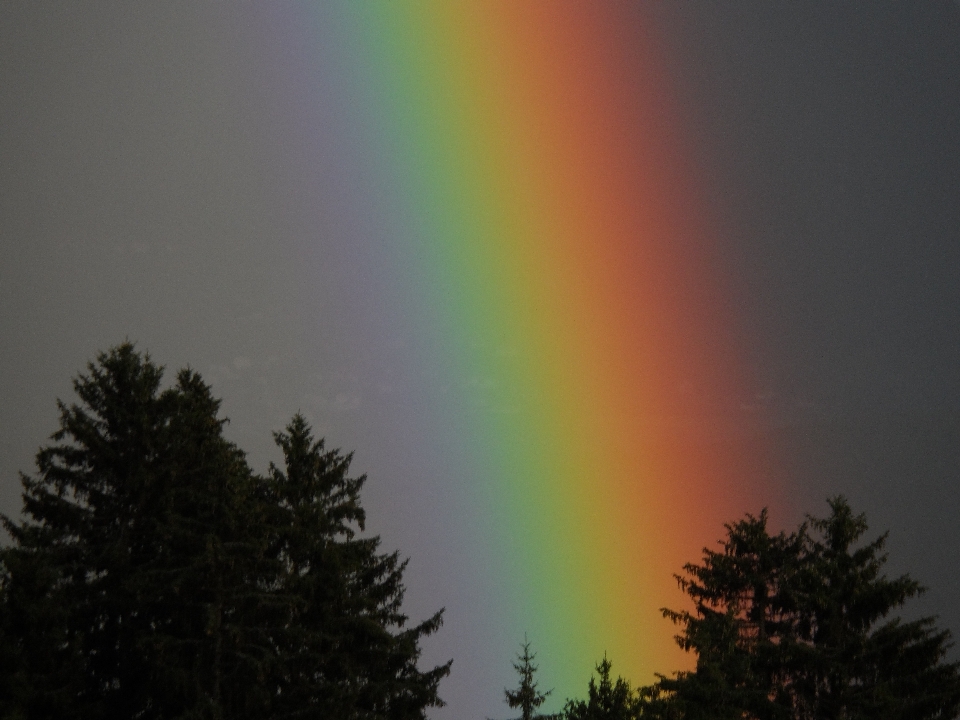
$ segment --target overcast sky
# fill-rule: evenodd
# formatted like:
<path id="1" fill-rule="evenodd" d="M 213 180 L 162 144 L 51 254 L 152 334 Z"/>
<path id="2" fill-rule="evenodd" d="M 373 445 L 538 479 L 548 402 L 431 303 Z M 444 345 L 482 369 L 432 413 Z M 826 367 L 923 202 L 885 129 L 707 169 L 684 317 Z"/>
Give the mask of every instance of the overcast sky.
<path id="1" fill-rule="evenodd" d="M 299 145 L 317 114 L 297 106 L 279 29 L 250 5 L 219 3 L 59 3 L 6 1 L 0 5 L 0 511 L 19 512 L 18 470 L 31 471 L 33 453 L 56 427 L 55 398 L 70 398 L 70 379 L 95 353 L 129 337 L 173 369 L 190 363 L 213 385 L 232 421 L 229 431 L 260 471 L 275 456 L 269 435 L 301 409 L 333 444 L 355 451 L 357 469 L 373 477 L 364 498 L 375 530 L 414 559 L 408 577 L 413 615 L 448 606 L 448 625 L 436 653 L 464 663 L 478 637 L 453 620 L 474 614 L 471 572 L 456 562 L 458 548 L 441 512 L 423 521 L 422 507 L 444 508 L 444 477 L 459 467 L 458 448 L 424 436 L 433 426 L 422 416 L 430 403 L 420 363 L 431 347 L 405 334 L 394 309 L 403 299 L 384 260 L 353 242 L 370 219 L 351 203 L 350 188 L 318 173 L 337 148 Z M 740 337 L 768 419 L 762 430 L 784 461 L 790 524 L 807 511 L 823 512 L 825 496 L 844 491 L 878 530 L 891 529 L 891 562 L 931 588 L 917 609 L 940 615 L 944 624 L 960 633 L 960 102 L 960 5 L 953 2 L 774 2 L 625 4 L 628 20 L 658 26 L 726 255 L 715 259 L 735 288 Z M 444 694 L 462 711 L 477 688 L 461 676 Z"/>
<path id="2" fill-rule="evenodd" d="M 891 528 L 893 553 L 933 588 L 929 603 L 960 630 L 960 584 L 954 571 L 960 559 L 960 537 L 956 529 L 960 496 L 960 99 L 960 5 L 953 3 L 821 3 L 691 3 L 657 14 L 670 35 L 686 91 L 688 116 L 698 129 L 701 166 L 710 172 L 715 205 L 722 217 L 732 253 L 723 260 L 741 288 L 739 315 L 760 389 L 779 420 L 770 430 L 786 457 L 797 507 L 813 509 L 825 494 L 843 490 L 868 512 L 876 529 Z"/>

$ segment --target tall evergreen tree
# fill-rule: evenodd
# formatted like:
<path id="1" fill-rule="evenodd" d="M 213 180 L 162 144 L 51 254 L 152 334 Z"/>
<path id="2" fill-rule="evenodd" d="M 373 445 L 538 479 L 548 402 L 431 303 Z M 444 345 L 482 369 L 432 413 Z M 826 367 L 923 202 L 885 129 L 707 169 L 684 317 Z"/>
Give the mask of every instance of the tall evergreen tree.
<path id="1" fill-rule="evenodd" d="M 530 652 L 530 644 L 525 635 L 522 645 L 522 653 L 518 654 L 517 659 L 513 666 L 519 677 L 519 686 L 514 690 L 504 690 L 506 701 L 510 708 L 522 710 L 519 720 L 534 720 L 538 718 L 551 718 L 555 716 L 537 714 L 537 710 L 546 700 L 552 691 L 541 692 L 535 679 L 535 675 L 539 668 L 533 662 L 537 654 Z"/>
<path id="2" fill-rule="evenodd" d="M 162 370 L 127 343 L 102 355 L 73 384 L 81 403 L 60 406 L 60 428 L 37 456 L 38 476 L 22 476 L 25 521 L 3 520 L 15 544 L 3 551 L 3 631 L 15 651 L 17 672 L 4 688 L 3 701 L 26 716 L 96 718 L 191 716 L 220 718 L 247 703 L 228 696 L 242 685 L 226 681 L 247 666 L 252 655 L 237 627 L 246 593 L 245 580 L 258 556 L 255 517 L 248 501 L 254 482 L 240 451 L 222 437 L 223 420 L 218 417 L 219 404 L 195 373 L 182 371 L 174 388 L 160 391 Z"/>
<path id="3" fill-rule="evenodd" d="M 358 498 L 363 479 L 348 479 L 349 456 L 323 451 L 300 416 L 277 438 L 285 454 L 287 470 L 262 479 L 252 474 L 240 450 L 224 438 L 218 402 L 196 372 L 181 370 L 173 387 L 161 390 L 162 370 L 127 343 L 101 355 L 73 384 L 80 402 L 60 406 L 60 428 L 37 456 L 37 476 L 23 476 L 24 520 L 3 519 L 14 543 L 0 553 L 0 716 L 26 718 L 225 718 L 316 717 L 403 720 L 422 718 L 425 707 L 439 704 L 437 686 L 450 664 L 422 673 L 416 668 L 420 639 L 440 626 L 440 614 L 410 629 L 401 610 L 403 567 L 396 554 L 378 554 L 378 538 L 358 538 L 364 517 Z"/>
<path id="4" fill-rule="evenodd" d="M 925 588 L 907 575 L 891 578 L 884 576 L 886 533 L 868 543 L 860 543 L 868 528 L 866 516 L 854 513 L 842 496 L 830 501 L 831 513 L 827 518 L 808 518 L 815 534 L 807 546 L 804 581 L 800 588 L 800 640 L 794 653 L 801 671 L 796 673 L 795 712 L 801 718 L 955 718 L 960 712 L 960 662 L 944 662 L 950 643 L 950 632 L 936 628 L 933 616 L 910 621 L 887 617 L 892 611 L 923 592 Z"/>
<path id="5" fill-rule="evenodd" d="M 270 706 L 271 698 L 262 685 L 275 660 L 267 610 L 274 604 L 272 583 L 276 568 L 268 563 L 269 513 L 263 502 L 263 482 L 251 473 L 240 450 L 221 436 L 226 421 L 218 417 L 220 403 L 196 373 L 181 370 L 173 390 L 175 410 L 170 419 L 169 472 L 162 493 L 152 501 L 150 515 L 156 519 L 147 539 L 154 547 L 138 566 L 143 584 L 139 602 L 156 609 L 152 632 L 138 637 L 149 657 L 154 658 L 151 670 L 161 688 L 158 695 L 173 701 L 161 714 L 178 713 L 181 706 L 200 717 L 262 718 Z"/>
<path id="6" fill-rule="evenodd" d="M 675 680 L 663 680 L 662 687 L 677 693 L 677 701 L 688 718 L 741 718 L 745 712 L 751 717 L 786 717 L 782 695 L 790 686 L 789 664 L 784 657 L 796 635 L 797 612 L 795 587 L 806 540 L 806 527 L 802 526 L 797 533 L 770 535 L 767 529 L 768 515 L 764 510 L 759 517 L 748 515 L 742 520 L 726 526 L 727 536 L 721 552 L 705 550 L 703 565 L 691 563 L 684 567 L 686 575 L 677 577 L 680 586 L 694 601 L 694 612 L 664 610 L 664 614 L 683 629 L 677 639 L 682 649 L 697 652 L 696 672 L 682 674 Z"/>
<path id="7" fill-rule="evenodd" d="M 766 529 L 766 513 L 729 525 L 720 551 L 705 550 L 703 564 L 688 564 L 678 582 L 694 602 L 694 612 L 663 611 L 681 627 L 680 646 L 698 653 L 696 670 L 661 680 L 655 692 L 649 692 L 648 716 L 694 718 L 845 718 L 954 718 L 960 710 L 960 665 L 946 661 L 950 633 L 936 629 L 934 617 L 909 622 L 887 617 L 923 589 L 907 575 L 891 579 L 883 575 L 885 535 L 869 543 L 859 544 L 868 527 L 864 516 L 854 514 L 843 497 L 830 500 L 831 514 L 824 519 L 810 518 L 793 533 L 773 536 Z"/>
<path id="8" fill-rule="evenodd" d="M 450 662 L 426 671 L 417 669 L 421 639 L 438 630 L 442 620 L 442 610 L 418 625 L 407 627 L 408 617 L 402 612 L 404 563 L 397 553 L 380 554 L 378 537 L 358 537 L 366 518 L 358 497 L 366 477 L 349 478 L 350 455 L 325 449 L 323 440 L 315 440 L 303 416 L 296 415 L 283 433 L 274 436 L 284 455 L 284 470 L 271 466 L 272 488 L 278 510 L 274 550 L 284 568 L 278 585 L 287 610 L 283 632 L 276 637 L 282 663 L 277 702 L 282 714 L 297 715 L 309 711 L 311 717 L 336 719 L 365 718 L 400 720 L 423 718 L 426 707 L 443 705 L 437 693 L 439 681 L 449 673 Z"/>

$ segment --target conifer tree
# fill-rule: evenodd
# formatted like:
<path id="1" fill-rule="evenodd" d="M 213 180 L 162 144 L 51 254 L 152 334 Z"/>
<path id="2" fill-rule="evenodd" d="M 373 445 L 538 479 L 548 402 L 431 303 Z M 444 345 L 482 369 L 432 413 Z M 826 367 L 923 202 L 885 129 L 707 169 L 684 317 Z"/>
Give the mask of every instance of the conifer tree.
<path id="1" fill-rule="evenodd" d="M 698 654 L 696 670 L 661 679 L 657 688 L 647 690 L 646 716 L 670 718 L 779 718 L 802 720 L 841 718 L 954 718 L 960 710 L 960 664 L 946 661 L 950 632 L 936 629 L 934 617 L 908 622 L 888 616 L 923 590 L 909 575 L 889 579 L 884 574 L 886 534 L 869 543 L 860 544 L 868 528 L 863 514 L 854 514 L 843 497 L 830 500 L 831 515 L 821 519 L 809 517 L 794 533 L 769 534 L 766 513 L 727 526 L 727 535 L 719 552 L 705 549 L 703 564 L 688 564 L 678 582 L 694 602 L 694 612 L 664 610 L 664 614 L 680 626 L 679 645 Z"/>
<path id="2" fill-rule="evenodd" d="M 439 681 L 449 673 L 450 662 L 423 672 L 417 668 L 420 640 L 439 629 L 443 611 L 410 628 L 401 608 L 404 591 L 402 576 L 407 563 L 400 561 L 398 553 L 379 554 L 379 537 L 358 537 L 366 518 L 358 497 L 366 476 L 349 477 L 351 455 L 325 449 L 323 440 L 315 440 L 305 419 L 299 413 L 276 439 L 284 454 L 284 470 L 271 466 L 272 490 L 278 510 L 274 550 L 282 565 L 278 588 L 287 612 L 283 632 L 276 637 L 282 665 L 276 703 L 282 714 L 310 711 L 310 717 L 337 719 L 359 717 L 404 720 L 424 717 L 425 708 L 443 705 L 437 693 Z"/>
<path id="3" fill-rule="evenodd" d="M 224 438 L 218 402 L 196 372 L 181 370 L 173 386 L 161 390 L 162 369 L 127 343 L 99 356 L 74 383 L 79 402 L 60 405 L 60 428 L 37 455 L 37 476 L 23 476 L 24 520 L 2 519 L 14 543 L 0 551 L 0 717 L 101 719 L 156 718 L 238 719 L 296 717 L 385 720 L 423 720 L 425 707 L 441 704 L 436 690 L 450 663 L 422 673 L 417 667 L 421 639 L 440 627 L 441 613 L 410 628 L 402 611 L 404 565 L 396 554 L 379 554 L 379 538 L 359 538 L 365 516 L 358 500 L 363 478 L 348 478 L 349 456 L 325 451 L 299 415 L 277 439 L 286 456 L 285 473 L 275 469 L 269 479 L 253 475 L 241 450 Z"/>
<path id="4" fill-rule="evenodd" d="M 612 663 L 605 657 L 596 667 L 600 682 L 596 682 L 592 676 L 589 682 L 587 700 L 568 700 L 562 716 L 566 720 L 635 720 L 640 717 L 641 708 L 639 699 L 635 694 L 627 681 L 619 676 L 615 682 L 611 680 Z"/>
<path id="5" fill-rule="evenodd" d="M 806 539 L 806 526 L 791 534 L 770 535 L 767 529 L 768 517 L 765 509 L 757 518 L 749 514 L 742 520 L 726 526 L 727 536 L 721 552 L 705 550 L 703 565 L 691 563 L 684 566 L 685 576 L 677 576 L 680 587 L 694 600 L 695 612 L 664 610 L 664 615 L 683 628 L 677 639 L 682 649 L 697 652 L 696 672 L 681 673 L 676 680 L 665 679 L 661 684 L 664 689 L 676 691 L 687 718 L 741 718 L 746 711 L 749 717 L 776 717 L 785 692 L 789 692 L 791 677 L 785 670 L 790 664 L 784 657 L 796 633 L 797 613 L 795 591 Z"/>
<path id="6" fill-rule="evenodd" d="M 950 631 L 936 629 L 936 617 L 926 617 L 911 621 L 888 617 L 890 612 L 923 593 L 925 588 L 907 575 L 888 579 L 883 573 L 887 532 L 868 543 L 860 543 L 869 528 L 864 514 L 855 514 L 842 496 L 829 501 L 831 514 L 824 518 L 807 518 L 815 534 L 808 544 L 800 594 L 800 639 L 795 650 L 796 664 L 803 668 L 795 677 L 795 714 L 802 718 L 880 717 L 927 718 L 956 717 L 960 711 L 960 663 L 945 661 L 950 642 Z"/>
<path id="7" fill-rule="evenodd" d="M 223 420 L 218 417 L 219 403 L 195 373 L 182 370 L 173 389 L 160 390 L 162 370 L 127 343 L 101 355 L 73 384 L 81 403 L 60 406 L 60 428 L 37 456 L 38 476 L 22 476 L 25 521 L 3 520 L 15 544 L 3 550 L 3 630 L 15 652 L 16 674 L 8 678 L 0 702 L 28 717 L 92 717 L 240 717 L 254 689 L 236 680 L 255 676 L 252 634 L 243 627 L 250 578 L 262 550 L 250 497 L 254 481 L 241 452 L 222 437 Z"/>
<path id="8" fill-rule="evenodd" d="M 517 656 L 518 662 L 512 663 L 519 677 L 519 686 L 514 690 L 504 690 L 506 701 L 510 708 L 522 710 L 519 720 L 533 720 L 537 718 L 549 718 L 554 716 L 537 715 L 537 710 L 553 691 L 539 692 L 538 684 L 534 677 L 539 668 L 533 662 L 537 654 L 530 652 L 530 643 L 525 637 L 522 647 L 522 653 Z"/>

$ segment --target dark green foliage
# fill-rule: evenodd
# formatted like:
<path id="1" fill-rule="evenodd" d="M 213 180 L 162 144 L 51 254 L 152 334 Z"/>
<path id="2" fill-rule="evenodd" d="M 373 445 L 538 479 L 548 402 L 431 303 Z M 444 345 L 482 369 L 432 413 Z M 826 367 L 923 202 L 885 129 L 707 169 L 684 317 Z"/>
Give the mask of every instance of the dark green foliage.
<path id="1" fill-rule="evenodd" d="M 378 538 L 355 538 L 352 526 L 363 527 L 358 493 L 363 481 L 346 478 L 349 459 L 323 451 L 299 416 L 278 439 L 287 460 L 286 474 L 274 468 L 271 479 L 252 474 L 241 451 L 223 437 L 218 402 L 196 372 L 181 370 L 173 387 L 160 390 L 162 370 L 126 343 L 103 355 L 74 384 L 80 403 L 60 406 L 60 428 L 37 456 L 37 477 L 22 476 L 25 521 L 3 520 L 14 542 L 0 553 L 0 716 L 34 718 L 261 718 L 299 716 L 349 718 L 422 718 L 424 707 L 439 704 L 437 685 L 449 665 L 421 674 L 416 667 L 420 638 L 440 625 L 440 614 L 413 629 L 402 629 L 402 565 L 394 555 L 377 555 Z"/>
<path id="2" fill-rule="evenodd" d="M 537 654 L 530 652 L 530 644 L 526 637 L 522 645 L 522 653 L 517 656 L 518 662 L 512 663 L 519 677 L 519 686 L 514 690 L 504 690 L 506 701 L 510 708 L 521 710 L 520 720 L 534 720 L 538 718 L 552 718 L 537 713 L 538 708 L 543 704 L 552 691 L 540 692 L 538 688 L 538 684 L 534 678 L 538 668 L 533 662 Z"/>
<path id="3" fill-rule="evenodd" d="M 703 565 L 688 564 L 678 582 L 694 602 L 694 612 L 663 612 L 682 628 L 677 642 L 698 655 L 696 670 L 661 680 L 658 687 L 647 691 L 648 717 L 797 719 L 864 718 L 955 718 L 960 708 L 960 666 L 945 661 L 950 633 L 936 629 L 933 617 L 909 622 L 887 616 L 923 590 L 908 575 L 891 579 L 883 575 L 885 535 L 869 543 L 859 544 L 868 527 L 864 516 L 854 514 L 843 497 L 830 501 L 831 515 L 823 519 L 810 518 L 793 533 L 768 534 L 766 513 L 727 526 L 727 537 L 720 552 L 705 550 Z"/>
<path id="4" fill-rule="evenodd" d="M 365 516 L 358 497 L 365 478 L 348 478 L 350 456 L 325 450 L 323 441 L 314 441 L 306 421 L 298 414 L 276 439 L 284 454 L 285 472 L 272 466 L 270 490 L 278 513 L 272 551 L 283 565 L 277 595 L 284 600 L 285 624 L 276 641 L 281 649 L 277 707 L 281 715 L 339 718 L 421 718 L 425 707 L 442 705 L 437 693 L 439 681 L 449 673 L 450 662 L 423 673 L 416 668 L 421 638 L 434 632 L 441 624 L 441 613 L 414 627 L 406 628 L 407 616 L 400 611 L 403 597 L 402 575 L 405 565 L 396 554 L 378 554 L 379 538 L 358 538 L 356 532 L 363 529 Z"/>
<path id="5" fill-rule="evenodd" d="M 727 527 L 728 535 L 722 552 L 705 551 L 704 565 L 687 564 L 684 568 L 688 576 L 678 578 L 681 588 L 695 601 L 695 613 L 665 611 L 665 615 L 684 628 L 677 640 L 682 647 L 698 654 L 696 671 L 662 683 L 663 687 L 677 692 L 678 700 L 688 718 L 717 718 L 776 717 L 777 704 L 770 699 L 790 683 L 782 671 L 785 664 L 780 656 L 787 650 L 781 640 L 793 638 L 794 610 L 794 587 L 805 537 L 804 533 L 772 536 L 767 533 L 767 515 L 764 511 L 758 518 L 751 516 Z"/>
<path id="6" fill-rule="evenodd" d="M 591 677 L 589 683 L 587 700 L 568 700 L 562 715 L 565 720 L 636 720 L 641 717 L 641 708 L 640 699 L 631 688 L 629 683 L 620 677 L 612 682 L 610 674 L 613 664 L 605 657 L 596 667 L 599 678 L 599 684 Z"/>
<path id="7" fill-rule="evenodd" d="M 4 521 L 15 544 L 4 551 L 5 632 L 20 655 L 16 664 L 27 683 L 21 690 L 30 716 L 109 717 L 138 712 L 150 716 L 216 702 L 212 683 L 205 683 L 198 673 L 210 669 L 211 639 L 201 632 L 193 643 L 184 626 L 213 623 L 209 598 L 181 599 L 186 588 L 200 584 L 197 574 L 221 574 L 224 569 L 202 537 L 220 535 L 206 516 L 204 488 L 197 486 L 197 506 L 184 493 L 192 489 L 183 474 L 192 456 L 206 458 L 193 479 L 198 483 L 244 482 L 242 459 L 220 436 L 220 422 L 204 416 L 204 405 L 216 408 L 206 389 L 189 371 L 181 374 L 177 389 L 159 392 L 161 371 L 125 345 L 104 356 L 73 384 L 82 404 L 60 405 L 60 428 L 53 436 L 55 443 L 37 453 L 38 477 L 23 477 L 25 522 Z M 45 608 L 42 618 L 17 622 L 34 608 Z M 194 438 L 177 432 L 190 424 L 198 431 Z M 188 537 L 187 525 L 201 532 L 201 537 Z M 240 468 L 218 467 L 222 461 Z M 35 653 L 35 643 L 47 649 Z"/>

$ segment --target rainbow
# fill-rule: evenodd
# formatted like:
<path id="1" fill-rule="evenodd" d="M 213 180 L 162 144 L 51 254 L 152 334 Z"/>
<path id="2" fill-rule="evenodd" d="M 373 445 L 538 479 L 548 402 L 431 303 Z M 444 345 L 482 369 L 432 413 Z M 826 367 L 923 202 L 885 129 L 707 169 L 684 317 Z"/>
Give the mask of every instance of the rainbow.
<path id="1" fill-rule="evenodd" d="M 569 2 L 363 2 L 324 9 L 325 38 L 336 36 L 339 67 L 352 88 L 350 113 L 380 188 L 367 199 L 392 218 L 389 254 L 403 267 L 417 301 L 406 311 L 435 332 L 445 355 L 437 374 L 469 378 L 451 402 L 482 482 L 456 488 L 481 518 L 474 540 L 492 559 L 489 568 L 503 624 L 529 631 L 559 697 L 581 694 L 593 663 L 607 652 L 616 670 L 640 684 L 686 663 L 658 609 L 682 603 L 672 575 L 720 535 L 722 523 L 759 507 L 750 482 L 763 453 L 745 429 L 741 405 L 749 395 L 736 322 L 728 310 L 730 294 L 708 206 L 661 40 L 633 4 Z"/>

